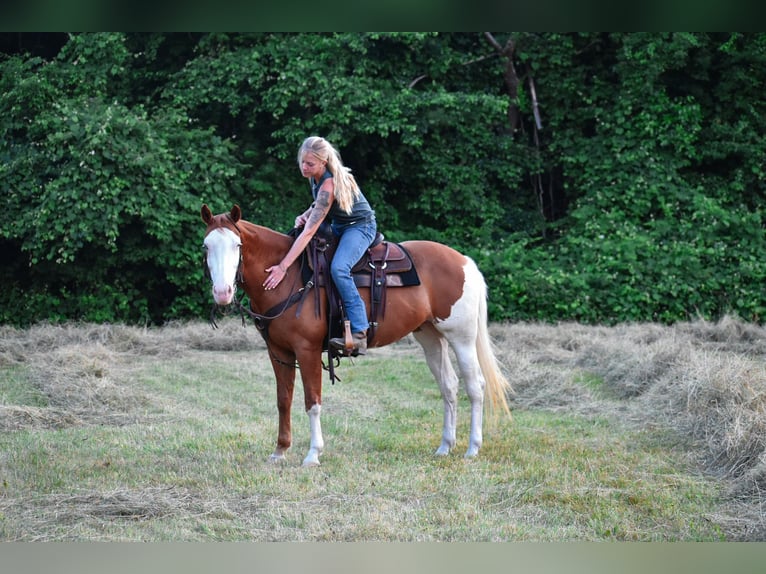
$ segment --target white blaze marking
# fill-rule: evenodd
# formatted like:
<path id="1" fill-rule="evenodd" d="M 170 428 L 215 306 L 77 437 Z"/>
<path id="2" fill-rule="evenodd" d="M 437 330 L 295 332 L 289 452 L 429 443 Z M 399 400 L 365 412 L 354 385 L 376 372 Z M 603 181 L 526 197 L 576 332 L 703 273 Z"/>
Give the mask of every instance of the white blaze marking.
<path id="1" fill-rule="evenodd" d="M 208 234 L 204 241 L 207 251 L 207 263 L 213 284 L 212 290 L 213 298 L 217 304 L 225 305 L 231 303 L 235 290 L 235 281 L 240 259 L 240 239 L 234 232 L 228 229 L 217 229 Z"/>

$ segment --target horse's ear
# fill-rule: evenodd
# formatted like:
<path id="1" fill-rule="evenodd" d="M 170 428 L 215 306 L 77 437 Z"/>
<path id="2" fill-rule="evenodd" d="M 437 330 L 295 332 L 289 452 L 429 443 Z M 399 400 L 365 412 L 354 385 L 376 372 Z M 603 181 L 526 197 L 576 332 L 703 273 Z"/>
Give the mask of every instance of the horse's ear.
<path id="1" fill-rule="evenodd" d="M 231 219 L 234 223 L 238 222 L 241 218 L 242 214 L 241 209 L 236 203 L 232 208 L 230 213 L 230 217 Z"/>
<path id="2" fill-rule="evenodd" d="M 201 216 L 204 223 L 208 224 L 212 221 L 213 217 L 213 215 L 209 207 L 205 204 L 204 203 L 201 209 Z"/>

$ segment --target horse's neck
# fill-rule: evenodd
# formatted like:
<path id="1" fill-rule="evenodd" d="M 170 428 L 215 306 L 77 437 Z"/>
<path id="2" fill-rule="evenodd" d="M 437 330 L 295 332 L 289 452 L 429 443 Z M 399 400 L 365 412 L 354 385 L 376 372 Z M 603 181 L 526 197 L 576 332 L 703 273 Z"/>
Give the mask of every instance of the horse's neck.
<path id="1" fill-rule="evenodd" d="M 259 298 L 264 295 L 262 285 L 267 275 L 265 269 L 278 264 L 287 253 L 293 241 L 289 236 L 265 227 L 242 220 L 239 223 L 241 235 L 242 247 L 244 287 L 251 299 L 257 296 Z"/>
<path id="2" fill-rule="evenodd" d="M 265 227 L 254 224 L 243 220 L 239 223 L 242 235 L 243 250 L 247 252 L 259 263 L 267 263 L 267 267 L 279 262 L 278 257 L 285 255 L 289 249 L 293 241 L 289 236 Z"/>

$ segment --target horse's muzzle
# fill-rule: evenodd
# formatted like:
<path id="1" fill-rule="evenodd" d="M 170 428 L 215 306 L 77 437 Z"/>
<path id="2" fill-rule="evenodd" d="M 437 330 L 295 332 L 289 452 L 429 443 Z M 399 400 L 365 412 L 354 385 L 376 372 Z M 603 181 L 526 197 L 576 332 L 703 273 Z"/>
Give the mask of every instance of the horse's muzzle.
<path id="1" fill-rule="evenodd" d="M 214 285 L 212 289 L 212 295 L 215 303 L 219 305 L 227 305 L 231 303 L 233 299 L 235 290 L 233 286 L 231 285 L 220 286 Z"/>

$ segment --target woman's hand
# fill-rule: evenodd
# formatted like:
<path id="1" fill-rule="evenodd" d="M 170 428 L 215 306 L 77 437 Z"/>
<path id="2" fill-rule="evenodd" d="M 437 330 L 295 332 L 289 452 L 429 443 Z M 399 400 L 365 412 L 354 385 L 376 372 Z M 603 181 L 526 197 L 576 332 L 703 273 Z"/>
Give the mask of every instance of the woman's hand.
<path id="1" fill-rule="evenodd" d="M 263 284 L 264 288 L 267 290 L 274 290 L 284 278 L 286 274 L 286 270 L 281 262 L 279 264 L 265 269 L 265 271 L 269 274 Z"/>

